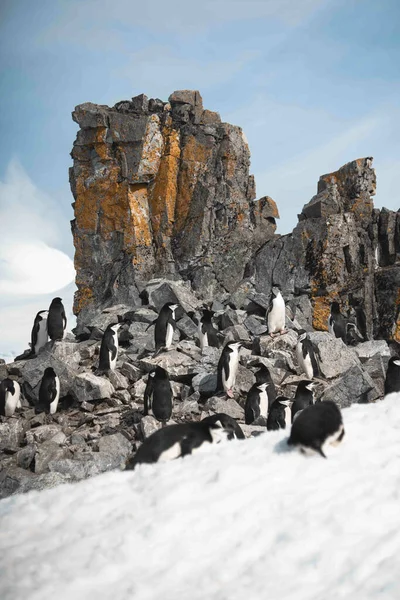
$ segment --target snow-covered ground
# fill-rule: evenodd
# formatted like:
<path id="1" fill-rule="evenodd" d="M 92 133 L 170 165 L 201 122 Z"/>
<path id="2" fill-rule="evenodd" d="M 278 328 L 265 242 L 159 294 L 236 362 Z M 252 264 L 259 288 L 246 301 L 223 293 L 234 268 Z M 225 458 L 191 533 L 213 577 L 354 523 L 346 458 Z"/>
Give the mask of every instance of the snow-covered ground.
<path id="1" fill-rule="evenodd" d="M 259 600 L 329 600 L 347 598 L 358 600 L 400 599 L 400 393 L 373 405 L 357 405 L 343 411 L 346 435 L 343 445 L 332 449 L 327 461 L 320 457 L 305 457 L 286 448 L 286 432 L 267 433 L 255 439 L 226 443 L 205 453 L 168 463 L 142 466 L 136 471 L 107 473 L 87 481 L 9 498 L 0 502 L 0 597 L 4 600 L 155 600 Z"/>

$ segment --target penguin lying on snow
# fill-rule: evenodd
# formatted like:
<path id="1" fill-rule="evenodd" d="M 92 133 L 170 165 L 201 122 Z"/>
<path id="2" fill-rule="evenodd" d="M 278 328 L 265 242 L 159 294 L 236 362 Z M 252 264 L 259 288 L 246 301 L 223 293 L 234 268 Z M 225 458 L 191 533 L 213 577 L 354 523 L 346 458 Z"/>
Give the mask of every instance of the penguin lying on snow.
<path id="1" fill-rule="evenodd" d="M 305 408 L 297 417 L 292 426 L 290 436 L 288 440 L 288 445 L 297 446 L 304 453 L 313 452 L 318 453 L 326 459 L 325 449 L 329 444 L 336 445 L 341 442 L 345 434 L 341 412 L 337 405 L 331 401 L 324 401 Z"/>
<path id="2" fill-rule="evenodd" d="M 392 356 L 389 360 L 385 379 L 384 390 L 385 395 L 389 394 L 393 392 L 400 392 L 400 356 Z"/>
<path id="3" fill-rule="evenodd" d="M 235 384 L 239 361 L 239 352 L 242 344 L 239 342 L 228 342 L 223 349 L 218 363 L 217 372 L 217 391 L 225 391 L 229 397 L 233 397 L 233 389 Z"/>
<path id="4" fill-rule="evenodd" d="M 267 430 L 271 431 L 272 430 L 285 429 L 291 422 L 291 409 L 290 411 L 291 400 L 284 396 L 279 396 L 272 405 L 268 415 L 267 424 Z"/>
<path id="5" fill-rule="evenodd" d="M 212 320 L 214 312 L 208 309 L 203 309 L 203 314 L 199 321 L 198 328 L 200 346 L 201 350 L 208 346 L 215 347 L 219 348 L 219 341 L 218 334 L 217 330 L 213 327 Z"/>
<path id="6" fill-rule="evenodd" d="M 245 436 L 240 426 L 234 418 L 224 413 L 216 413 L 218 414 L 211 415 L 202 419 L 202 423 L 214 424 L 219 425 L 228 432 L 228 439 L 245 439 Z"/>
<path id="7" fill-rule="evenodd" d="M 8 417 L 12 416 L 17 408 L 21 408 L 20 393 L 20 386 L 18 382 L 8 378 L 5 378 L 0 384 L 0 415 Z"/>
<path id="8" fill-rule="evenodd" d="M 276 335 L 286 333 L 285 324 L 286 316 L 285 303 L 281 293 L 278 287 L 273 287 L 269 309 L 267 317 L 268 332 L 271 337 L 274 337 Z"/>
<path id="9" fill-rule="evenodd" d="M 270 385 L 266 382 L 258 384 L 256 382 L 250 389 L 247 395 L 245 407 L 245 423 L 249 425 L 254 422 L 260 415 L 266 419 L 268 416 L 268 412 L 270 403 L 267 389 Z"/>
<path id="10" fill-rule="evenodd" d="M 318 375 L 318 365 L 315 354 L 313 345 L 306 331 L 300 329 L 298 341 L 296 347 L 296 352 L 298 363 L 301 369 L 309 380 Z"/>
<path id="11" fill-rule="evenodd" d="M 39 389 L 39 397 L 38 402 L 35 408 L 36 412 L 44 412 L 54 414 L 57 410 L 60 393 L 60 382 L 58 377 L 52 367 L 49 367 L 45 369 Z"/>
<path id="12" fill-rule="evenodd" d="M 228 439 L 229 432 L 216 424 L 204 423 L 200 422 L 171 425 L 163 428 L 155 432 L 146 439 L 140 447 L 137 452 L 127 463 L 126 470 L 131 470 L 141 463 L 149 463 L 162 462 L 185 456 L 199 450 L 203 445 L 214 444 L 224 441 Z"/>
<path id="13" fill-rule="evenodd" d="M 99 371 L 103 371 L 114 370 L 117 362 L 119 344 L 118 341 L 118 331 L 121 326 L 121 323 L 108 324 L 103 336 L 100 349 L 99 366 Z"/>
<path id="14" fill-rule="evenodd" d="M 173 396 L 168 374 L 162 367 L 157 366 L 154 372 L 150 372 L 148 379 L 144 395 L 144 416 L 151 414 L 159 421 L 165 425 L 167 421 L 171 418 L 173 405 L 172 396 Z"/>
<path id="15" fill-rule="evenodd" d="M 63 339 L 65 330 L 67 323 L 64 307 L 62 303 L 62 298 L 57 297 L 52 300 L 49 309 L 47 319 L 47 328 L 49 337 L 52 341 L 61 340 Z"/>
<path id="16" fill-rule="evenodd" d="M 155 328 L 154 332 L 155 340 L 155 346 L 156 352 L 162 349 L 162 348 L 169 349 L 172 343 L 174 331 L 176 326 L 175 319 L 175 312 L 179 305 L 169 302 L 162 307 L 157 318 L 153 323 L 155 323 Z"/>
<path id="17" fill-rule="evenodd" d="M 48 342 L 47 321 L 49 311 L 43 310 L 38 312 L 35 318 L 31 334 L 31 348 L 32 352 L 36 355 L 38 354 L 40 349 Z"/>
<path id="18" fill-rule="evenodd" d="M 315 383 L 309 380 L 304 380 L 299 382 L 291 409 L 291 419 L 293 423 L 296 416 L 298 416 L 300 412 L 310 405 L 314 404 L 314 397 L 313 390 L 316 385 Z"/>

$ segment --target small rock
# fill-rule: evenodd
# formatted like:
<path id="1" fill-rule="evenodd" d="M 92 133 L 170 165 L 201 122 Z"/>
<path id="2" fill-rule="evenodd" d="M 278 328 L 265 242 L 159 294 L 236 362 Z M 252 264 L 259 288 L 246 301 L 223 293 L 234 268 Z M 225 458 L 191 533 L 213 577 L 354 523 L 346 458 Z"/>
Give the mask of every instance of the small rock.
<path id="1" fill-rule="evenodd" d="M 99 451 L 120 457 L 123 459 L 127 458 L 132 452 L 132 444 L 120 433 L 104 436 L 99 440 Z"/>
<path id="2" fill-rule="evenodd" d="M 372 379 L 358 364 L 352 366 L 340 377 L 333 383 L 324 390 L 321 397 L 321 401 L 332 400 L 342 408 L 346 407 L 354 403 L 368 403 L 378 398 L 379 394 Z"/>
<path id="3" fill-rule="evenodd" d="M 115 390 L 118 390 L 127 389 L 129 385 L 127 378 L 116 370 L 114 371 L 109 371 L 108 373 L 108 377 Z"/>
<path id="4" fill-rule="evenodd" d="M 331 379 L 343 374 L 352 366 L 359 366 L 360 362 L 355 352 L 344 344 L 340 338 L 336 338 L 326 332 L 311 332 L 308 335 L 314 346 L 318 348 L 318 360 L 321 373 L 326 379 Z"/>
<path id="5" fill-rule="evenodd" d="M 204 407 L 205 410 L 211 410 L 215 413 L 224 413 L 236 419 L 244 419 L 244 410 L 234 399 L 230 398 L 225 399 L 221 397 L 214 396 L 214 397 L 209 398 Z"/>
<path id="6" fill-rule="evenodd" d="M 268 328 L 265 322 L 265 319 L 260 318 L 253 315 L 249 315 L 244 322 L 244 324 L 251 334 L 257 336 L 263 335 L 267 332 Z"/>
<path id="7" fill-rule="evenodd" d="M 144 438 L 145 439 L 151 435 L 153 433 L 161 428 L 161 423 L 156 420 L 153 416 L 149 415 L 142 418 L 140 424 L 141 431 Z"/>
<path id="8" fill-rule="evenodd" d="M 81 404 L 81 408 L 86 411 L 89 412 L 93 412 L 94 408 L 94 406 L 88 402 L 82 402 Z"/>
<path id="9" fill-rule="evenodd" d="M 192 379 L 192 386 L 194 391 L 200 392 L 200 394 L 207 394 L 215 392 L 217 387 L 217 374 L 213 373 L 200 373 Z"/>
<path id="10" fill-rule="evenodd" d="M 37 443 L 42 443 L 49 440 L 58 434 L 61 430 L 59 426 L 55 424 L 50 424 L 48 425 L 43 425 L 30 430 L 26 432 L 26 439 L 28 444 Z"/>
<path id="11" fill-rule="evenodd" d="M 7 422 L 0 423 L 0 448 L 18 448 L 23 441 L 25 432 L 28 426 L 27 422 L 21 419 L 13 418 L 5 418 Z"/>
<path id="12" fill-rule="evenodd" d="M 50 441 L 46 441 L 38 446 L 37 452 L 35 456 L 35 473 L 40 474 L 45 472 L 49 470 L 48 466 L 51 461 L 57 460 L 65 457 L 68 452 L 57 444 Z"/>
<path id="13" fill-rule="evenodd" d="M 123 362 L 119 370 L 121 374 L 125 376 L 131 383 L 135 383 L 141 376 L 141 371 L 136 367 L 132 364 L 128 362 Z"/>
<path id="14" fill-rule="evenodd" d="M 18 451 L 16 457 L 18 466 L 24 469 L 29 469 L 31 465 L 36 453 L 36 449 L 34 444 L 29 444 Z"/>
<path id="15" fill-rule="evenodd" d="M 81 402 L 92 400 L 97 400 L 111 397 L 114 391 L 114 388 L 108 379 L 101 377 L 89 372 L 78 374 L 73 383 L 73 392 L 78 401 Z"/>

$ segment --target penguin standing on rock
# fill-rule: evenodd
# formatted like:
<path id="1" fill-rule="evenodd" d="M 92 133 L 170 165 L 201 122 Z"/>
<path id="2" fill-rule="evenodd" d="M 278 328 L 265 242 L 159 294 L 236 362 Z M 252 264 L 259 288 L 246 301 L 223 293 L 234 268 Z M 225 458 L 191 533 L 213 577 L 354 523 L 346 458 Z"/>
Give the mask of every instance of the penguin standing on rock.
<path id="1" fill-rule="evenodd" d="M 239 342 L 232 342 L 227 343 L 223 349 L 218 363 L 217 372 L 217 391 L 225 391 L 228 396 L 229 397 L 233 398 L 233 390 L 236 380 L 239 362 L 239 352 L 242 344 Z"/>
<path id="2" fill-rule="evenodd" d="M 317 453 L 326 458 L 325 450 L 328 445 L 336 445 L 341 442 L 345 434 L 341 412 L 337 405 L 331 401 L 324 401 L 305 408 L 298 416 L 293 423 L 288 441 L 288 445 L 296 446 L 304 453 Z"/>
<path id="3" fill-rule="evenodd" d="M 328 319 L 328 329 L 329 333 L 337 338 L 341 338 L 346 343 L 346 321 L 345 317 L 341 314 L 339 303 L 335 301 L 331 303 L 330 311 L 330 315 Z"/>
<path id="4" fill-rule="evenodd" d="M 103 336 L 100 349 L 99 364 L 99 371 L 104 371 L 115 370 L 116 363 L 118 355 L 119 344 L 118 339 L 118 331 L 121 326 L 121 323 L 115 323 L 107 326 Z"/>
<path id="5" fill-rule="evenodd" d="M 215 347 L 219 348 L 219 341 L 217 331 L 213 326 L 212 321 L 212 317 L 214 312 L 208 309 L 203 309 L 203 314 L 199 322 L 198 329 L 200 345 L 201 350 L 208 346 Z"/>
<path id="6" fill-rule="evenodd" d="M 254 422 L 257 418 L 261 416 L 267 419 L 268 415 L 269 399 L 267 389 L 269 385 L 266 381 L 265 383 L 257 384 L 254 384 L 250 389 L 247 396 L 245 407 L 245 423 L 248 425 Z"/>
<path id="7" fill-rule="evenodd" d="M 255 377 L 257 385 L 263 383 L 268 383 L 268 409 L 270 409 L 272 404 L 276 399 L 277 395 L 276 388 L 270 373 L 269 369 L 264 364 L 260 364 L 259 370 L 255 372 Z"/>
<path id="8" fill-rule="evenodd" d="M 16 408 L 21 408 L 20 393 L 20 386 L 18 382 L 12 379 L 6 378 L 1 382 L 0 387 L 0 414 L 7 417 L 11 417 L 15 412 Z"/>
<path id="9" fill-rule="evenodd" d="M 306 331 L 300 329 L 298 341 L 296 347 L 296 353 L 299 366 L 309 380 L 318 375 L 318 365 L 312 343 L 308 336 Z"/>
<path id="10" fill-rule="evenodd" d="M 273 287 L 269 309 L 267 317 L 268 332 L 271 337 L 274 337 L 275 335 L 282 334 L 286 333 L 285 324 L 286 315 L 285 304 L 284 300 L 280 291 L 278 287 Z"/>
<path id="11" fill-rule="evenodd" d="M 391 393 L 400 391 L 400 356 L 392 356 L 389 360 L 386 375 L 384 387 L 384 394 L 386 395 Z"/>
<path id="12" fill-rule="evenodd" d="M 49 367 L 45 369 L 39 390 L 39 399 L 35 408 L 36 412 L 44 412 L 52 414 L 55 414 L 57 410 L 60 393 L 60 381 L 53 368 Z"/>
<path id="13" fill-rule="evenodd" d="M 144 395 L 144 415 L 153 414 L 156 419 L 164 425 L 171 418 L 173 405 L 172 396 L 173 396 L 168 374 L 162 367 L 157 366 L 154 372 L 149 374 L 149 376 Z"/>
<path id="14" fill-rule="evenodd" d="M 48 313 L 47 322 L 47 328 L 48 334 L 51 340 L 54 341 L 62 340 L 63 338 L 67 322 L 65 311 L 61 298 L 58 297 L 53 299 L 50 305 Z"/>
<path id="15" fill-rule="evenodd" d="M 283 396 L 279 396 L 272 405 L 268 415 L 267 424 L 267 430 L 271 431 L 272 430 L 285 429 L 291 422 L 291 412 L 290 408 L 291 402 L 287 397 Z"/>
<path id="16" fill-rule="evenodd" d="M 203 447 L 222 442 L 228 439 L 229 432 L 216 424 L 205 423 L 202 421 L 198 422 L 170 425 L 158 430 L 146 438 L 135 455 L 127 463 L 126 470 L 133 470 L 138 464 L 145 463 L 153 463 L 171 460 L 191 454 Z"/>
<path id="17" fill-rule="evenodd" d="M 304 380 L 299 382 L 291 409 L 291 419 L 293 423 L 296 415 L 298 416 L 299 413 L 307 407 L 314 404 L 314 396 L 313 389 L 316 384 L 309 380 Z"/>
<path id="18" fill-rule="evenodd" d="M 33 354 L 37 355 L 42 347 L 48 342 L 47 320 L 49 312 L 50 311 L 44 310 L 38 312 L 35 318 L 31 334 L 31 349 Z"/>
<path id="19" fill-rule="evenodd" d="M 158 317 L 155 321 L 155 329 L 154 333 L 155 337 L 155 344 L 156 352 L 164 348 L 168 350 L 172 343 L 174 331 L 176 326 L 175 317 L 175 312 L 179 305 L 170 302 L 165 304 L 160 311 Z"/>

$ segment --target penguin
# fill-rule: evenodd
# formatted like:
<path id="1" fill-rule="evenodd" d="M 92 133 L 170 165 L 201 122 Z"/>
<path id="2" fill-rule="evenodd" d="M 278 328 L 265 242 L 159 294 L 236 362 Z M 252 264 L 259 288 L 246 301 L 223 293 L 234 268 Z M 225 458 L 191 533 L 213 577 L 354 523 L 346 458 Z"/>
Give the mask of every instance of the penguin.
<path id="1" fill-rule="evenodd" d="M 216 424 L 222 426 L 222 428 L 228 432 L 228 440 L 237 439 L 245 439 L 245 436 L 240 426 L 234 418 L 224 413 L 218 413 L 204 418 L 201 422 L 211 424 Z"/>
<path id="2" fill-rule="evenodd" d="M 259 384 L 255 383 L 250 389 L 247 396 L 245 407 L 245 423 L 248 425 L 254 422 L 257 418 L 261 416 L 267 419 L 268 415 L 269 399 L 267 389 L 270 385 L 266 382 Z"/>
<path id="3" fill-rule="evenodd" d="M 384 386 L 384 394 L 386 395 L 391 393 L 400 391 L 400 356 L 393 356 L 389 359 L 386 374 Z"/>
<path id="4" fill-rule="evenodd" d="M 271 337 L 273 337 L 278 334 L 286 333 L 285 326 L 286 313 L 285 308 L 285 303 L 281 293 L 278 287 L 273 287 L 267 318 L 268 332 Z"/>
<path id="5" fill-rule="evenodd" d="M 218 363 L 217 372 L 217 391 L 225 391 L 229 397 L 233 398 L 233 389 L 235 384 L 239 361 L 239 353 L 242 343 L 233 341 L 226 344 L 223 349 Z"/>
<path id="6" fill-rule="evenodd" d="M 18 382 L 12 379 L 6 378 L 1 382 L 0 387 L 0 414 L 7 417 L 11 417 L 14 413 L 17 408 L 21 408 L 20 393 L 20 386 Z"/>
<path id="7" fill-rule="evenodd" d="M 349 345 L 353 346 L 364 341 L 364 339 L 358 329 L 355 323 L 351 322 L 347 322 L 346 325 L 346 330 L 345 341 L 346 345 Z"/>
<path id="8" fill-rule="evenodd" d="M 117 361 L 119 344 L 118 339 L 118 331 L 121 326 L 121 323 L 115 323 L 108 325 L 103 335 L 100 349 L 99 366 L 99 371 L 115 370 L 116 362 Z"/>
<path id="9" fill-rule="evenodd" d="M 303 330 L 299 330 L 299 336 L 298 341 L 296 347 L 296 351 L 297 359 L 299 366 L 309 380 L 318 375 L 318 365 L 315 354 L 312 342 L 308 337 L 307 332 Z"/>
<path id="10" fill-rule="evenodd" d="M 298 385 L 295 396 L 294 401 L 291 407 L 291 421 L 293 422 L 296 415 L 297 414 L 308 406 L 314 404 L 314 398 L 313 389 L 316 384 L 309 380 L 301 380 Z"/>
<path id="11" fill-rule="evenodd" d="M 171 302 L 165 304 L 160 311 L 158 317 L 155 321 L 155 329 L 154 333 L 155 337 L 155 344 L 156 352 L 164 348 L 169 349 L 171 345 L 176 324 L 175 321 L 175 312 L 179 305 Z"/>
<path id="12" fill-rule="evenodd" d="M 153 463 L 171 460 L 191 454 L 206 445 L 219 443 L 227 440 L 229 432 L 216 424 L 205 423 L 201 422 L 186 423 L 167 426 L 158 430 L 145 439 L 135 455 L 126 463 L 126 470 L 133 470 L 138 464 L 145 463 Z"/>
<path id="13" fill-rule="evenodd" d="M 43 310 L 38 312 L 35 318 L 31 334 L 31 344 L 30 344 L 32 353 L 36 355 L 38 354 L 40 349 L 48 342 L 47 321 L 49 311 Z"/>
<path id="14" fill-rule="evenodd" d="M 336 445 L 341 442 L 345 434 L 341 412 L 337 405 L 331 401 L 325 401 L 311 405 L 301 411 L 293 423 L 287 445 L 299 447 L 302 453 L 317 453 L 326 458 L 325 450 L 328 445 Z"/>
<path id="15" fill-rule="evenodd" d="M 203 309 L 203 314 L 199 322 L 198 326 L 198 330 L 200 345 L 201 350 L 208 346 L 215 347 L 219 348 L 219 339 L 217 334 L 217 330 L 213 326 L 212 321 L 212 317 L 214 312 L 208 309 Z"/>
<path id="16" fill-rule="evenodd" d="M 291 402 L 288 397 L 283 396 L 279 396 L 272 405 L 268 415 L 267 424 L 267 430 L 271 431 L 272 430 L 285 429 L 287 425 L 291 424 L 291 413 L 290 406 Z"/>
<path id="17" fill-rule="evenodd" d="M 52 341 L 61 340 L 63 339 L 64 334 L 67 323 L 64 306 L 63 306 L 61 298 L 58 297 L 53 299 L 50 305 L 47 318 L 47 329 L 49 337 Z"/>
<path id="18" fill-rule="evenodd" d="M 261 363 L 259 370 L 255 373 L 256 383 L 259 384 L 264 383 L 268 383 L 268 409 L 270 409 L 272 404 L 276 399 L 277 395 L 276 388 L 270 373 L 269 369 L 265 365 Z"/>
<path id="19" fill-rule="evenodd" d="M 338 302 L 332 302 L 330 309 L 330 315 L 328 319 L 328 329 L 329 333 L 337 338 L 341 338 L 346 343 L 346 320 L 340 311 L 340 307 Z"/>
<path id="20" fill-rule="evenodd" d="M 157 366 L 154 372 L 149 374 L 149 376 L 144 395 L 144 415 L 153 414 L 153 416 L 165 426 L 166 422 L 171 418 L 173 405 L 172 396 L 173 398 L 172 390 L 167 372 L 162 367 Z"/>
<path id="21" fill-rule="evenodd" d="M 39 399 L 35 408 L 37 412 L 44 412 L 52 414 L 56 413 L 60 395 L 60 382 L 59 378 L 52 367 L 49 367 L 45 369 L 39 389 Z"/>

